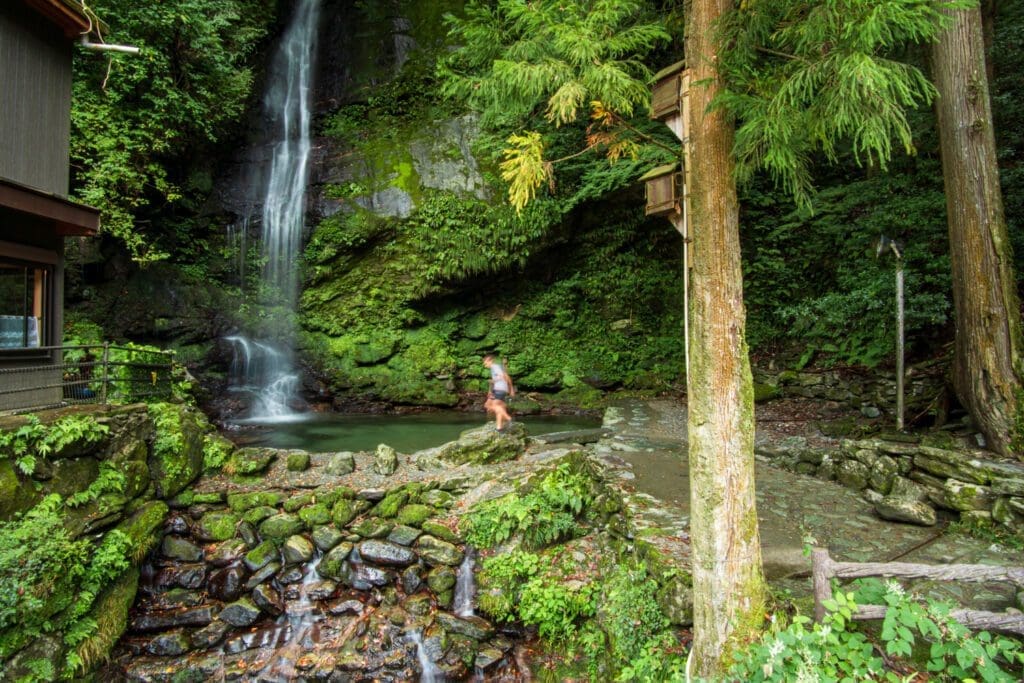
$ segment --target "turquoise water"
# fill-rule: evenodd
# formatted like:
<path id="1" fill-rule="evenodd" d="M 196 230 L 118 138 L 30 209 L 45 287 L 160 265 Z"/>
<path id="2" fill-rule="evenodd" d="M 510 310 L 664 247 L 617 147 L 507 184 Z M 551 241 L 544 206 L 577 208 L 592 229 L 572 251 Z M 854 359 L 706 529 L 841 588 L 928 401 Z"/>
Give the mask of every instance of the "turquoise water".
<path id="1" fill-rule="evenodd" d="M 259 444 L 279 448 L 295 448 L 316 452 L 373 450 L 379 443 L 386 443 L 401 452 L 408 453 L 440 445 L 457 438 L 462 431 L 484 425 L 488 422 L 482 413 L 431 412 L 411 415 L 364 415 L 320 414 L 304 421 L 279 423 L 265 426 L 265 435 L 257 439 Z M 600 426 L 600 419 L 575 416 L 525 416 L 517 421 L 522 422 L 530 435 L 535 435 Z"/>

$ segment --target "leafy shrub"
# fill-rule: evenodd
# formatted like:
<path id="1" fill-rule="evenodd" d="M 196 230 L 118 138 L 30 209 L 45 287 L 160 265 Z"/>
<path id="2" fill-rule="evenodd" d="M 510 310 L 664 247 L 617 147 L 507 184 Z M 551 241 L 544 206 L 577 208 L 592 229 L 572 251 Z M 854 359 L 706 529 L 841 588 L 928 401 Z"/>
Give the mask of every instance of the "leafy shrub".
<path id="1" fill-rule="evenodd" d="M 592 481 L 585 475 L 572 471 L 568 463 L 562 463 L 557 469 L 543 476 L 525 494 L 513 493 L 478 505 L 462 520 L 462 532 L 468 543 L 479 548 L 489 548 L 505 541 L 517 534 L 521 535 L 524 546 L 531 548 L 542 547 L 573 535 L 577 529 L 576 521 L 593 499 L 591 491 Z"/>
<path id="2" fill-rule="evenodd" d="M 71 444 L 78 443 L 85 445 L 98 443 L 109 431 L 109 426 L 99 424 L 92 416 L 68 415 L 60 418 L 50 425 L 43 425 L 36 415 L 28 415 L 26 424 L 14 430 L 0 431 L 0 457 L 14 457 L 16 466 L 25 474 L 30 475 L 35 471 L 36 459 L 54 453 L 58 453 Z"/>
<path id="3" fill-rule="evenodd" d="M 887 669 L 886 660 L 876 650 L 876 646 L 852 619 L 857 604 L 854 593 L 838 591 L 825 605 L 828 611 L 822 624 L 812 624 L 809 618 L 797 614 L 788 626 L 775 628 L 739 655 L 729 672 L 730 679 L 749 681 L 803 681 L 882 680 L 897 682 L 905 679 Z M 1019 643 L 984 632 L 973 634 L 949 617 L 949 605 L 933 602 L 918 602 L 907 596 L 898 584 L 889 581 L 883 599 L 888 608 L 882 624 L 881 637 L 887 659 L 910 665 L 918 657 L 938 680 L 1018 681 L 1024 653 Z"/>

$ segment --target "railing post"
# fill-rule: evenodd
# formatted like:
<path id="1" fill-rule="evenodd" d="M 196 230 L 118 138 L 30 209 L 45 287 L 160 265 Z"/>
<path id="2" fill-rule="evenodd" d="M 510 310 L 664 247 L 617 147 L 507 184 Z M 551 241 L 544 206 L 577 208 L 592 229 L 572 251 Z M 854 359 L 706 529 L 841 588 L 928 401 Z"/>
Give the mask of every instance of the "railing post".
<path id="1" fill-rule="evenodd" d="M 104 342 L 103 347 L 102 370 L 101 397 L 101 404 L 105 405 L 107 404 L 107 400 L 109 373 L 109 342 Z"/>
<path id="2" fill-rule="evenodd" d="M 826 613 L 824 602 L 832 597 L 831 584 L 830 580 L 832 575 L 831 562 L 827 549 L 821 548 L 814 548 L 812 552 L 812 579 L 815 604 L 814 609 L 814 618 L 816 623 L 822 623 Z"/>

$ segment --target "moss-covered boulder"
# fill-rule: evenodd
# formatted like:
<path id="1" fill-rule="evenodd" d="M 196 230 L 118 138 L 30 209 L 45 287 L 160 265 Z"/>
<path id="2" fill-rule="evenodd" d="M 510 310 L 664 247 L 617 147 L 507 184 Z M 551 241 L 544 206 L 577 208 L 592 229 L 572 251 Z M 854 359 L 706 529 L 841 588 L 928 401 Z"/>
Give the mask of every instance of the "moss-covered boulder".
<path id="1" fill-rule="evenodd" d="M 397 523 L 400 524 L 418 528 L 423 524 L 423 522 L 435 514 L 435 510 L 429 506 L 420 504 L 410 504 L 402 507 L 398 513 L 396 519 Z"/>
<path id="2" fill-rule="evenodd" d="M 230 494 L 227 497 L 227 501 L 230 508 L 237 512 L 243 512 L 252 508 L 263 506 L 276 507 L 285 499 L 285 494 L 281 492 L 271 491 L 259 491 L 255 492 Z"/>
<path id="3" fill-rule="evenodd" d="M 321 503 L 317 503 L 301 508 L 298 512 L 299 517 L 306 525 L 311 530 L 316 527 L 326 524 L 332 520 L 332 511 L 325 505 Z"/>
<path id="4" fill-rule="evenodd" d="M 244 558 L 244 563 L 249 570 L 254 572 L 266 566 L 279 555 L 277 546 L 272 540 L 265 540 L 247 553 Z"/>
<path id="5" fill-rule="evenodd" d="M 342 529 L 348 525 L 357 515 L 357 501 L 347 498 L 342 498 L 335 503 L 332 512 L 332 520 L 338 529 Z"/>
<path id="6" fill-rule="evenodd" d="M 295 472 L 302 472 L 309 469 L 311 460 L 309 453 L 302 451 L 295 451 L 288 454 L 286 461 L 286 467 L 288 471 Z"/>
<path id="7" fill-rule="evenodd" d="M 322 576 L 337 580 L 343 577 L 345 570 L 345 562 L 354 547 L 352 543 L 346 542 L 341 542 L 324 555 L 318 567 L 318 573 Z"/>
<path id="8" fill-rule="evenodd" d="M 202 473 L 204 436 L 210 425 L 199 411 L 189 406 L 163 403 L 149 405 L 149 413 L 155 428 L 153 443 L 148 463 L 158 498 L 168 498 L 182 491 Z"/>
<path id="9" fill-rule="evenodd" d="M 272 539 L 282 540 L 288 537 L 301 532 L 305 529 L 305 523 L 297 515 L 285 513 L 279 513 L 264 520 L 259 526 L 259 530 L 262 537 Z"/>
<path id="10" fill-rule="evenodd" d="M 31 486 L 23 485 L 16 472 L 13 463 L 9 460 L 0 458 L 0 519 L 8 519 L 15 513 L 29 509 L 38 502 L 39 496 Z"/>
<path id="11" fill-rule="evenodd" d="M 224 541 L 234 537 L 239 519 L 234 513 L 225 511 L 213 511 L 205 513 L 193 529 L 193 534 L 201 540 L 211 542 Z"/>
<path id="12" fill-rule="evenodd" d="M 420 529 L 425 533 L 450 543 L 461 543 L 461 539 L 458 534 L 439 522 L 427 520 L 420 525 Z"/>
<path id="13" fill-rule="evenodd" d="M 385 444 L 379 444 L 376 450 L 373 467 L 375 472 L 380 475 L 389 476 L 395 472 L 398 468 L 399 463 L 397 453 L 395 449 Z"/>
<path id="14" fill-rule="evenodd" d="M 463 432 L 457 441 L 451 442 L 439 448 L 436 454 L 441 460 L 457 465 L 466 463 L 483 464 L 507 461 L 517 458 L 526 448 L 526 429 L 520 422 L 513 422 L 506 427 L 503 433 L 497 432 L 492 424 Z"/>
<path id="15" fill-rule="evenodd" d="M 371 514 L 384 518 L 394 518 L 402 507 L 409 500 L 409 492 L 404 489 L 398 489 L 389 493 L 371 510 Z"/>
<path id="16" fill-rule="evenodd" d="M 250 447 L 236 450 L 229 458 L 224 466 L 223 471 L 230 475 L 249 476 L 263 473 L 277 457 L 278 453 L 275 449 L 270 448 Z"/>

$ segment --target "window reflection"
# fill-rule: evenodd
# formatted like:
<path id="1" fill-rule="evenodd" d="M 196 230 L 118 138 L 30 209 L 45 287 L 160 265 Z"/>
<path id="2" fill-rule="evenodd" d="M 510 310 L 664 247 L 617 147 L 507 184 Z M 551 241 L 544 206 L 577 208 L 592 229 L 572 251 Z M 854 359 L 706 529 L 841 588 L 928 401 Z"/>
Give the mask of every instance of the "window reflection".
<path id="1" fill-rule="evenodd" d="M 24 348 L 39 347 L 46 337 L 45 330 L 48 312 L 46 303 L 50 284 L 50 269 L 45 266 L 26 264 L 0 260 L 0 348 Z"/>

